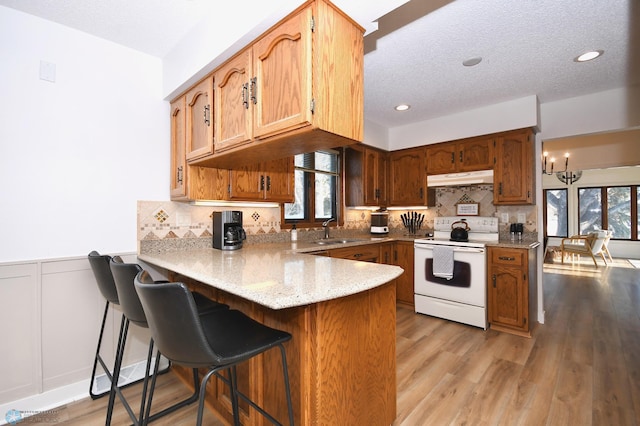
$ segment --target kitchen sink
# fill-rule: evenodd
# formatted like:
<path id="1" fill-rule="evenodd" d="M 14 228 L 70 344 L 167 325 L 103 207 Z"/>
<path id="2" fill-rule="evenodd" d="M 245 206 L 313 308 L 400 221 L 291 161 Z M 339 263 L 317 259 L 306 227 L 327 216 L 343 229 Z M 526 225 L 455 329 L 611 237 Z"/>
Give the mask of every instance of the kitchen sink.
<path id="1" fill-rule="evenodd" d="M 365 239 L 322 239 L 314 241 L 315 244 L 323 245 L 342 244 L 365 241 Z"/>

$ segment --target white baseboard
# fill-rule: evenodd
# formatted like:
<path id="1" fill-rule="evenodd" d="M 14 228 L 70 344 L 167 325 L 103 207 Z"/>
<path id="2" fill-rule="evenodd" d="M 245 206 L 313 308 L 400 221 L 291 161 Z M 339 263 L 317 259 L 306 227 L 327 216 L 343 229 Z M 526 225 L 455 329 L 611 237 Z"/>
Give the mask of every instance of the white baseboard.
<path id="1" fill-rule="evenodd" d="M 15 401 L 0 405 L 0 425 L 4 425 L 8 423 L 6 414 L 13 410 L 19 411 L 27 417 L 30 415 L 49 410 L 89 397 L 89 379 L 78 382 L 28 397 Z"/>
<path id="2" fill-rule="evenodd" d="M 10 416 L 10 412 L 20 412 L 15 414 L 20 415 L 24 418 L 60 407 L 89 397 L 89 387 L 90 379 L 85 380 L 21 399 L 0 405 L 0 425 L 5 425 L 9 423 Z M 137 363 L 122 368 L 119 381 L 120 386 L 136 381 L 143 378 L 146 363 L 146 359 Z M 105 374 L 96 376 L 93 392 L 98 393 L 109 389 L 110 383 Z M 169 365 L 167 358 L 162 357 L 160 363 L 160 372 Z M 152 371 L 155 360 L 154 356 L 149 370 Z M 10 424 L 20 424 L 19 420 Z M 52 413 L 52 418 L 55 418 L 55 413 Z"/>

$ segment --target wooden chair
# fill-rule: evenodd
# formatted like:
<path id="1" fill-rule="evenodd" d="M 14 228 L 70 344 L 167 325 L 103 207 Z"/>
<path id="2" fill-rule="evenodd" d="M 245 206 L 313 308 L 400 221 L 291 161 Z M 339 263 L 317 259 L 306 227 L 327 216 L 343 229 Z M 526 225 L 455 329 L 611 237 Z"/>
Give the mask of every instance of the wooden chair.
<path id="1" fill-rule="evenodd" d="M 596 267 L 598 266 L 595 255 L 599 255 L 607 266 L 607 262 L 604 253 L 603 247 L 604 247 L 607 231 L 598 231 L 587 234 L 589 235 L 579 235 L 562 239 L 560 247 L 562 254 L 562 264 L 567 254 L 588 255 L 592 258 Z"/>
<path id="2" fill-rule="evenodd" d="M 606 235 L 603 247 L 603 251 L 608 257 L 611 262 L 613 262 L 613 258 L 608 249 L 608 244 L 612 236 L 613 232 L 614 231 L 606 230 Z"/>

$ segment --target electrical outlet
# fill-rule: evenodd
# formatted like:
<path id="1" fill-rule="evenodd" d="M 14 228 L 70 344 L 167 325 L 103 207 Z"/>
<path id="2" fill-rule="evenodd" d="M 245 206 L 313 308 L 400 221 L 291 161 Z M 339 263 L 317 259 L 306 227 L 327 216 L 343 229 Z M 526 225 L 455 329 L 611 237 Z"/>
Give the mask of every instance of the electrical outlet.
<path id="1" fill-rule="evenodd" d="M 518 219 L 518 223 L 526 223 L 526 214 L 524 213 L 518 213 L 517 217 Z"/>
<path id="2" fill-rule="evenodd" d="M 504 223 L 509 223 L 509 213 L 501 213 L 501 222 Z"/>

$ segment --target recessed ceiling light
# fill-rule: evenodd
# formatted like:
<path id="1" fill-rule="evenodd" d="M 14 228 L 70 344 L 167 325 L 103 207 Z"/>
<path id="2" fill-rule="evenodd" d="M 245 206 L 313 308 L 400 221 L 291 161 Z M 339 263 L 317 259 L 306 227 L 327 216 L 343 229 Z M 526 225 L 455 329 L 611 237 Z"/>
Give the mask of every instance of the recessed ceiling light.
<path id="1" fill-rule="evenodd" d="M 480 57 L 474 57 L 463 61 L 462 64 L 467 67 L 475 66 L 475 65 L 479 64 L 482 60 L 482 58 Z"/>
<path id="2" fill-rule="evenodd" d="M 395 110 L 400 111 L 405 111 L 409 109 L 410 109 L 410 105 L 404 104 L 400 104 L 395 107 Z"/>
<path id="3" fill-rule="evenodd" d="M 595 51 L 590 51 L 583 54 L 575 58 L 574 59 L 575 62 L 584 62 L 592 60 L 602 55 L 605 52 L 602 50 L 593 50 Z"/>

